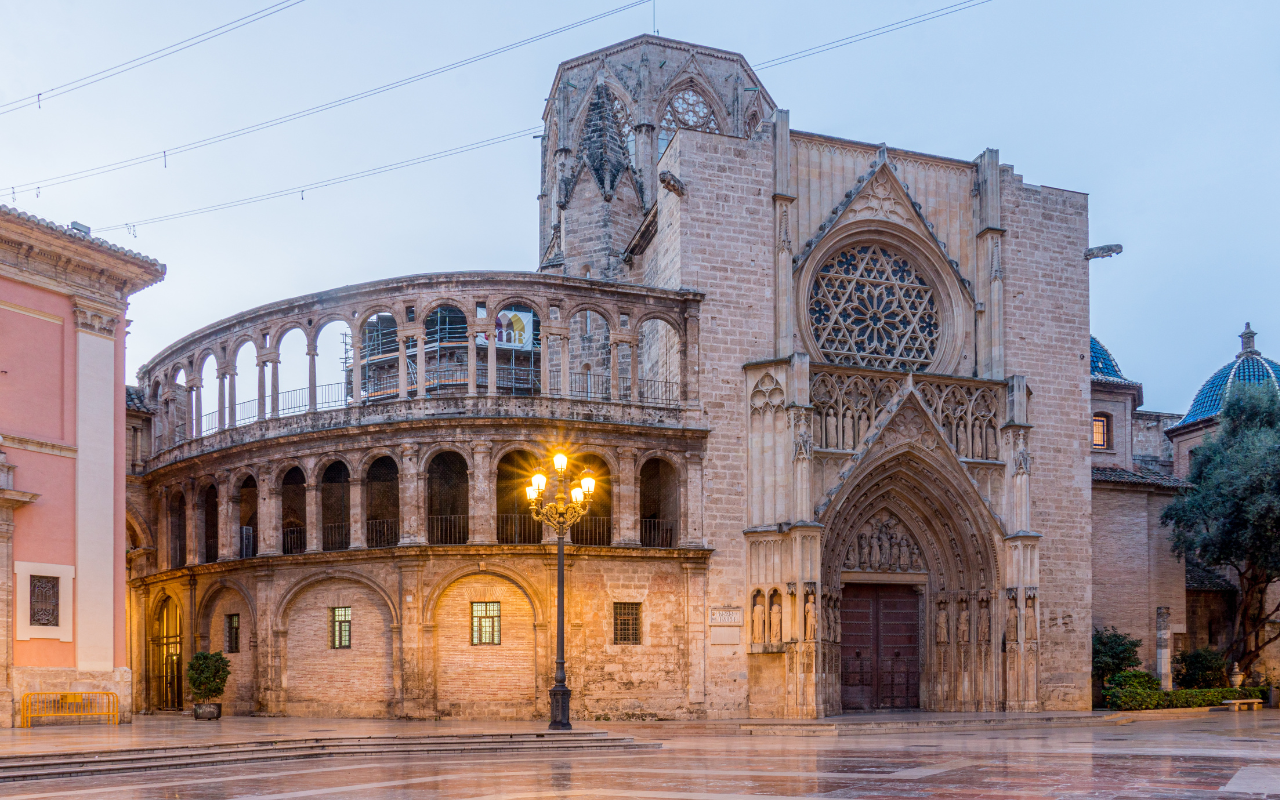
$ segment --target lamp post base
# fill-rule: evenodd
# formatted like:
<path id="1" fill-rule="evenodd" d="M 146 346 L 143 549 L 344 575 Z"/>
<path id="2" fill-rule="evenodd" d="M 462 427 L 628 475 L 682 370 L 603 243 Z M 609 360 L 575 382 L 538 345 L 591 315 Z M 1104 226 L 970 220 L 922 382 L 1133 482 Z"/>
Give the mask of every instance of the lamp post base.
<path id="1" fill-rule="evenodd" d="M 549 690 L 550 704 L 550 719 L 549 730 L 571 730 L 572 726 L 569 719 L 569 711 L 571 690 L 564 686 L 555 686 Z"/>

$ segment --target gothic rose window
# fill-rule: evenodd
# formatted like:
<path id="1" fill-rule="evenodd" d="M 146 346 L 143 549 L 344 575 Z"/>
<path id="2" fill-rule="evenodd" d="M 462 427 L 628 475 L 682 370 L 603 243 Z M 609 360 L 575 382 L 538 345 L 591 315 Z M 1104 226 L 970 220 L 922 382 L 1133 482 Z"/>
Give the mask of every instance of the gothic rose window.
<path id="1" fill-rule="evenodd" d="M 720 132 L 713 110 L 703 96 L 693 89 L 685 89 L 674 96 L 668 105 L 659 125 L 659 156 L 664 152 L 677 130 L 683 128 L 712 133 Z"/>
<path id="2" fill-rule="evenodd" d="M 846 248 L 829 259 L 814 276 L 809 299 L 809 315 L 813 336 L 823 357 L 832 364 L 912 372 L 925 370 L 937 354 L 940 326 L 932 289 L 905 256 L 879 245 L 858 245 Z"/>

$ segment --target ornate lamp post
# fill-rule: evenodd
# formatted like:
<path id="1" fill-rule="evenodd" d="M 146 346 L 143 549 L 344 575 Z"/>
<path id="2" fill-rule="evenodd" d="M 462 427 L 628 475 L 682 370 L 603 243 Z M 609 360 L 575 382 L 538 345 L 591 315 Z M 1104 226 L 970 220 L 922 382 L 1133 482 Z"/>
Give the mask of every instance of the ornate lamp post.
<path id="1" fill-rule="evenodd" d="M 550 730 L 571 730 L 569 718 L 570 689 L 565 685 L 564 629 L 564 538 L 571 525 L 586 514 L 595 488 L 595 479 L 590 470 L 584 470 L 580 477 L 580 486 L 571 488 L 568 503 L 565 493 L 567 483 L 566 472 L 569 460 L 563 453 L 556 453 L 553 460 L 557 483 L 556 495 L 549 503 L 542 498 L 548 478 L 541 472 L 534 474 L 526 491 L 532 517 L 536 520 L 554 527 L 557 535 L 557 652 L 555 684 L 550 691 Z"/>

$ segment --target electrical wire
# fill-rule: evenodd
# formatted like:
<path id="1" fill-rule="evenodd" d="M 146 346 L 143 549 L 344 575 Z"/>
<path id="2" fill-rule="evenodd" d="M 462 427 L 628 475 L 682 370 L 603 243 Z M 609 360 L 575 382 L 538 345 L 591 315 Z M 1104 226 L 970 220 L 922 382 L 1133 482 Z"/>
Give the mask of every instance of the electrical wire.
<path id="1" fill-rule="evenodd" d="M 301 3 L 306 0 L 284 0 L 275 4 L 190 38 L 92 74 L 28 96 L 0 104 L 0 116 L 47 101 L 141 67 L 226 34 L 271 16 Z"/>
<path id="2" fill-rule="evenodd" d="M 160 160 L 167 162 L 167 156 L 181 154 L 261 131 L 390 91 L 497 56 L 640 6 L 648 4 L 651 0 L 635 0 L 622 6 L 486 52 L 390 83 L 320 105 L 214 136 L 140 156 L 40 180 L 11 185 L 10 195 L 32 192 Z"/>
<path id="3" fill-rule="evenodd" d="M 102 232 L 126 229 L 131 231 L 141 226 L 199 215 L 297 194 L 302 195 L 305 191 L 319 189 L 420 165 L 425 163 L 523 138 L 542 130 L 541 126 L 521 130 L 414 158 L 289 188 L 208 206 L 145 219 L 98 228 Z"/>
<path id="4" fill-rule="evenodd" d="M 964 0 L 964 1 L 856 34 L 762 62 L 754 66 L 755 71 L 761 71 L 816 55 L 930 21 L 992 2 L 992 0 Z"/>

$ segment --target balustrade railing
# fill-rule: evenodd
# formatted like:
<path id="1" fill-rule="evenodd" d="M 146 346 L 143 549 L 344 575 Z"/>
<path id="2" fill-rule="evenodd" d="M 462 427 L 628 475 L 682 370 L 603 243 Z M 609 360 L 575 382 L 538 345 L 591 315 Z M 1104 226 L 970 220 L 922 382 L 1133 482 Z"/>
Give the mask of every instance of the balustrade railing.
<path id="1" fill-rule="evenodd" d="M 322 525 L 322 550 L 329 551 L 347 550 L 350 546 L 350 528 L 349 523 L 331 523 Z"/>
<path id="2" fill-rule="evenodd" d="M 573 544 L 592 546 L 609 546 L 611 542 L 612 516 L 588 516 L 580 519 L 570 527 L 570 539 Z"/>
<path id="3" fill-rule="evenodd" d="M 497 371 L 497 393 L 507 395 L 524 396 L 541 394 L 541 376 L 539 368 L 517 367 L 506 367 L 498 366 Z"/>
<path id="4" fill-rule="evenodd" d="M 377 375 L 364 379 L 362 383 L 364 397 L 370 400 L 375 400 L 393 398 L 398 396 L 399 386 L 399 376 L 395 373 Z"/>
<path id="5" fill-rule="evenodd" d="M 468 370 L 455 368 L 426 369 L 422 376 L 421 388 L 426 396 L 466 395 L 468 385 Z"/>
<path id="6" fill-rule="evenodd" d="M 499 544 L 536 544 L 541 542 L 542 534 L 542 525 L 531 516 L 527 514 L 498 514 L 497 519 L 497 536 Z"/>
<path id="7" fill-rule="evenodd" d="M 681 402 L 680 384 L 678 382 L 642 379 L 638 383 L 641 404 L 646 405 L 671 406 L 679 406 Z"/>
<path id="8" fill-rule="evenodd" d="M 465 515 L 447 515 L 445 516 L 430 516 L 426 517 L 428 542 L 432 544 L 447 545 L 459 545 L 467 543 L 469 532 L 469 517 Z"/>
<path id="9" fill-rule="evenodd" d="M 306 551 L 306 529 L 303 527 L 292 527 L 282 529 L 282 547 L 283 553 L 287 555 L 300 554 Z"/>
<path id="10" fill-rule="evenodd" d="M 256 557 L 258 552 L 258 538 L 255 528 L 248 526 L 241 526 L 239 530 L 239 558 L 243 559 Z"/>
<path id="11" fill-rule="evenodd" d="M 308 410 L 309 401 L 307 388 L 302 388 L 282 392 L 278 395 L 279 411 L 280 416 L 286 416 L 304 413 Z"/>
<path id="12" fill-rule="evenodd" d="M 256 398 L 235 404 L 235 425 L 239 426 L 258 421 L 258 403 Z"/>
<path id="13" fill-rule="evenodd" d="M 348 404 L 350 397 L 348 389 L 350 384 L 341 382 L 319 385 L 317 387 L 317 410 L 323 410 L 342 407 Z"/>
<path id="14" fill-rule="evenodd" d="M 640 538 L 642 547 L 667 548 L 672 548 L 676 546 L 678 525 L 676 520 L 652 519 L 641 519 L 640 524 Z"/>
<path id="15" fill-rule="evenodd" d="M 368 548 L 376 548 L 393 547 L 399 544 L 399 521 L 395 519 L 382 519 L 380 520 L 366 520 L 367 537 L 366 543 Z"/>
<path id="16" fill-rule="evenodd" d="M 596 400 L 606 401 L 610 399 L 610 376 L 606 374 L 599 374 L 588 372 L 570 372 L 570 397 L 577 399 Z"/>
<path id="17" fill-rule="evenodd" d="M 202 415 L 201 422 L 201 431 L 202 435 L 207 435 L 217 431 L 219 428 L 218 413 L 216 410 Z"/>

